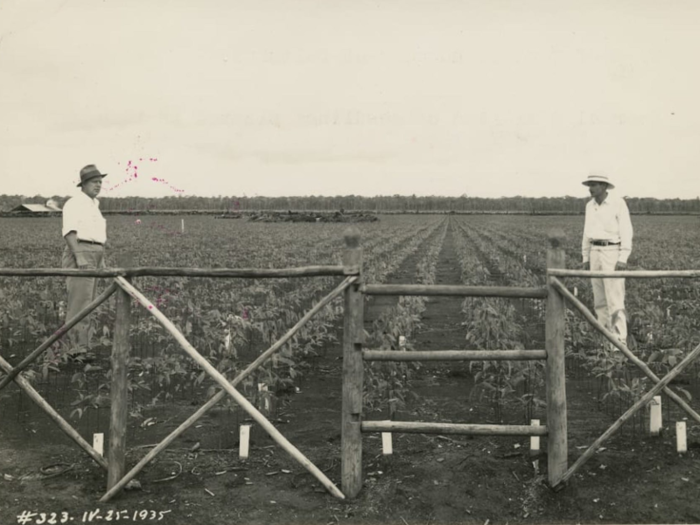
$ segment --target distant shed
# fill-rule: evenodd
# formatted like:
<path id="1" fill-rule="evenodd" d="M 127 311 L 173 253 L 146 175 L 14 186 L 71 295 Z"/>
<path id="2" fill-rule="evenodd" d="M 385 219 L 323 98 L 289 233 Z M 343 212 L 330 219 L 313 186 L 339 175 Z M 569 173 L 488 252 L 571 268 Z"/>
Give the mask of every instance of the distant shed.
<path id="1" fill-rule="evenodd" d="M 54 205 L 32 204 L 22 204 L 17 206 L 11 210 L 11 213 L 17 214 L 28 215 L 41 215 L 50 214 L 54 213 L 61 212 L 61 209 Z"/>

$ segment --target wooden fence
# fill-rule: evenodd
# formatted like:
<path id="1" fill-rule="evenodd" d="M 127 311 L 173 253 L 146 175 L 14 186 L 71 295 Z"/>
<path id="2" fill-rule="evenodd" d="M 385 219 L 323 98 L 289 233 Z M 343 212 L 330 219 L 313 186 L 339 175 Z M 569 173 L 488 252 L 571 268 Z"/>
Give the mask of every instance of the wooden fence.
<path id="1" fill-rule="evenodd" d="M 248 401 L 235 387 L 279 351 L 311 318 L 337 297 L 357 279 L 359 268 L 350 266 L 316 266 L 280 269 L 213 269 L 133 267 L 131 256 L 127 254 L 117 260 L 120 267 L 100 270 L 0 268 L 0 276 L 32 277 L 41 276 L 75 276 L 112 278 L 113 282 L 104 292 L 60 328 L 15 367 L 0 357 L 0 369 L 6 374 L 0 380 L 0 390 L 13 381 L 74 441 L 99 465 L 107 471 L 107 491 L 99 501 L 108 501 L 124 488 L 143 468 L 210 409 L 228 395 L 264 429 L 273 439 L 337 498 L 345 499 L 343 493 L 310 461 L 275 428 L 273 424 Z M 132 284 L 133 278 L 141 276 L 181 276 L 223 278 L 278 278 L 328 276 L 337 276 L 345 278 L 336 288 L 323 298 L 277 341 L 236 377 L 230 382 L 195 349 L 168 318 Z M 146 309 L 174 338 L 185 352 L 220 386 L 221 390 L 161 442 L 130 470 L 126 472 L 126 437 L 128 406 L 127 374 L 130 346 L 128 337 L 131 325 L 131 298 Z M 22 371 L 73 327 L 114 294 L 117 295 L 116 313 L 111 360 L 112 369 L 109 443 L 106 460 L 43 398 L 22 375 Z"/>
<path id="2" fill-rule="evenodd" d="M 363 258 L 359 232 L 355 226 L 346 231 L 342 266 L 317 266 L 281 269 L 214 269 L 133 267 L 129 257 L 121 258 L 118 268 L 94 270 L 0 268 L 0 276 L 34 277 L 39 276 L 77 276 L 110 278 L 114 281 L 103 293 L 14 367 L 0 357 L 1 389 L 13 381 L 55 421 L 58 426 L 107 472 L 107 491 L 99 501 L 109 501 L 152 460 L 218 402 L 228 394 L 285 450 L 320 482 L 331 494 L 340 499 L 356 497 L 362 488 L 362 432 L 406 432 L 492 435 L 547 436 L 548 482 L 554 488 L 560 488 L 626 420 L 662 390 L 698 423 L 700 417 L 686 402 L 668 388 L 669 382 L 700 354 L 700 345 L 661 380 L 604 326 L 595 317 L 558 279 L 570 276 L 612 278 L 700 277 L 700 271 L 648 271 L 596 272 L 565 269 L 564 236 L 559 230 L 550 234 L 547 258 L 547 283 L 543 288 L 520 288 L 449 285 L 388 285 L 364 283 L 362 270 Z M 193 347 L 167 317 L 133 285 L 132 279 L 141 276 L 183 276 L 221 278 L 281 278 L 319 276 L 339 276 L 345 279 L 308 312 L 282 337 L 230 382 Z M 546 426 L 462 424 L 363 420 L 363 363 L 370 361 L 458 361 L 496 360 L 545 360 L 547 416 Z M 276 429 L 235 387 L 270 358 L 314 315 L 340 294 L 344 294 L 344 313 L 341 445 L 341 491 Z M 528 298 L 546 301 L 545 348 L 536 350 L 451 350 L 401 352 L 364 349 L 364 299 L 371 295 L 402 295 Z M 127 472 L 125 459 L 128 398 L 127 385 L 127 363 L 130 350 L 128 338 L 131 320 L 131 297 L 157 319 L 196 363 L 217 382 L 222 389 Z M 98 453 L 43 399 L 23 376 L 22 371 L 81 320 L 113 294 L 117 294 L 116 325 L 113 331 L 110 436 L 107 460 Z M 639 400 L 569 468 L 568 462 L 564 332 L 565 328 L 565 306 L 567 302 L 657 384 Z"/>

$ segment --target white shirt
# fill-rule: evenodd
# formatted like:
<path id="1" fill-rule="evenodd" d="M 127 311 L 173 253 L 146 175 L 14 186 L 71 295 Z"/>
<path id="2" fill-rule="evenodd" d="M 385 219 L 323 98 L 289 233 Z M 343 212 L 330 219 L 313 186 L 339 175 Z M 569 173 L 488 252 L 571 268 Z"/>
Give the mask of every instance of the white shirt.
<path id="1" fill-rule="evenodd" d="M 76 231 L 78 240 L 83 240 L 97 242 L 104 244 L 106 241 L 106 222 L 99 209 L 99 201 L 90 197 L 80 190 L 80 193 L 66 202 L 63 208 L 63 218 L 62 235 L 65 237 L 70 231 Z"/>
<path id="2" fill-rule="evenodd" d="M 582 244 L 582 254 L 584 263 L 589 261 L 591 245 L 591 240 L 603 240 L 621 244 L 618 261 L 626 263 L 631 253 L 632 247 L 633 230 L 628 208 L 624 199 L 608 194 L 603 202 L 599 205 L 593 197 L 587 204 L 585 211 L 585 220 Z"/>

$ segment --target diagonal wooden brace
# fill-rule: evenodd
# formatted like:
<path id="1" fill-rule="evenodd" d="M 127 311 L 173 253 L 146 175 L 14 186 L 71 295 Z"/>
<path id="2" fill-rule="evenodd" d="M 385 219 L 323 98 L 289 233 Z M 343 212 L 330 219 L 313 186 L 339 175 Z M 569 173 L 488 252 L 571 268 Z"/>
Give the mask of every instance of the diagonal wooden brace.
<path id="1" fill-rule="evenodd" d="M 695 359 L 700 355 L 700 345 L 699 345 L 688 355 L 660 381 L 631 407 L 602 435 L 589 447 L 586 451 L 561 477 L 557 482 L 552 485 L 555 490 L 568 480 L 595 452 L 600 446 L 628 420 L 631 416 L 648 403 L 674 378 L 678 375 Z"/>
<path id="2" fill-rule="evenodd" d="M 569 303 L 585 317 L 588 322 L 592 325 L 629 359 L 639 368 L 643 371 L 646 376 L 656 383 L 660 381 L 659 377 L 642 361 L 638 358 L 611 332 L 604 327 L 595 317 L 586 306 L 571 293 L 562 282 L 555 277 L 550 276 L 551 283 L 565 298 Z M 663 391 L 696 422 L 700 423 L 700 415 L 679 396 L 669 388 L 665 387 Z"/>
<path id="3" fill-rule="evenodd" d="M 117 290 L 117 285 L 113 282 L 107 289 L 55 332 L 49 338 L 26 357 L 0 381 L 0 390 L 16 378 L 16 376 L 30 364 L 36 360 L 42 353 L 90 313 L 108 299 Z"/>
<path id="4" fill-rule="evenodd" d="M 295 447 L 250 403 L 233 387 L 246 376 L 256 369 L 289 339 L 306 321 L 338 295 L 358 277 L 349 277 L 320 302 L 281 339 L 259 357 L 243 372 L 230 383 L 203 357 L 191 345 L 175 326 L 149 301 L 134 287 L 120 276 L 114 280 L 143 306 L 173 335 L 180 345 L 223 389 L 161 443 L 156 449 L 162 450 L 197 419 L 227 394 L 231 395 L 237 403 L 261 425 L 275 441 L 322 483 L 326 489 L 339 499 L 346 498 L 329 479 Z M 99 500 L 103 502 L 108 501 L 122 489 L 157 453 L 154 449 Z"/>
<path id="5" fill-rule="evenodd" d="M 32 386 L 30 382 L 22 376 L 19 372 L 14 378 L 15 383 L 27 394 L 29 398 L 33 401 L 57 424 L 59 428 L 81 447 L 86 453 L 102 467 L 106 470 L 108 467 L 107 461 L 89 444 L 80 435 L 62 416 L 56 412 Z M 9 374 L 13 371 L 12 367 L 4 358 L 0 357 L 0 369 Z"/>

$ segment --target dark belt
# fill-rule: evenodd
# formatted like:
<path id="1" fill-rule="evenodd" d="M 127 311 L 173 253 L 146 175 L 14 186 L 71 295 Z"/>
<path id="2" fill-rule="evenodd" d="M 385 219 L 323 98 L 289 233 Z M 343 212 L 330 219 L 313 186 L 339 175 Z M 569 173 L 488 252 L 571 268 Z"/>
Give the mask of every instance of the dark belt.
<path id="1" fill-rule="evenodd" d="M 103 246 L 103 243 L 96 242 L 87 240 L 78 240 L 79 243 L 82 243 L 96 245 Z"/>
<path id="2" fill-rule="evenodd" d="M 618 242 L 612 242 L 604 240 L 592 240 L 590 245 L 599 246 L 618 246 L 622 243 Z"/>

